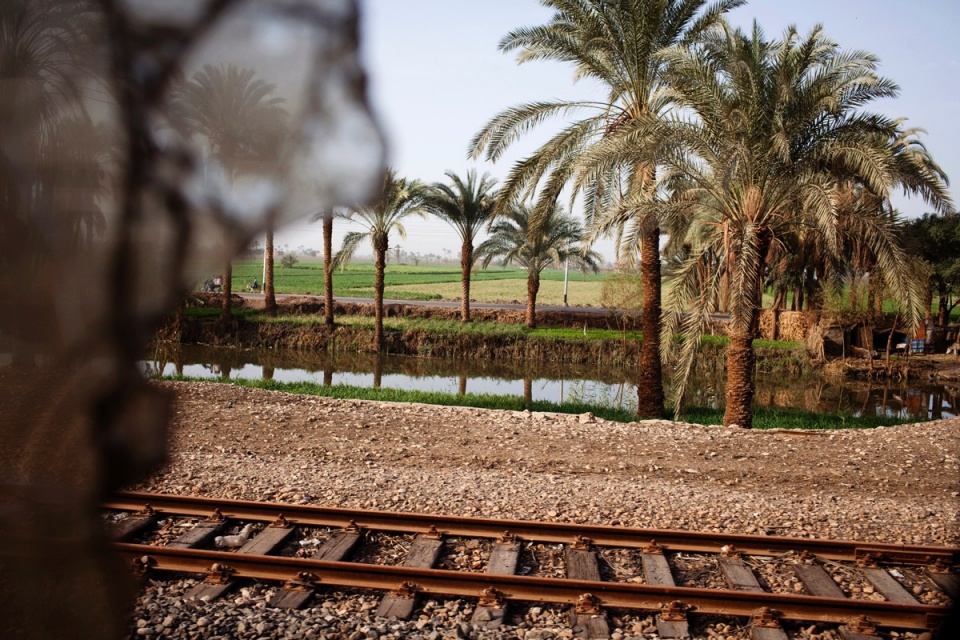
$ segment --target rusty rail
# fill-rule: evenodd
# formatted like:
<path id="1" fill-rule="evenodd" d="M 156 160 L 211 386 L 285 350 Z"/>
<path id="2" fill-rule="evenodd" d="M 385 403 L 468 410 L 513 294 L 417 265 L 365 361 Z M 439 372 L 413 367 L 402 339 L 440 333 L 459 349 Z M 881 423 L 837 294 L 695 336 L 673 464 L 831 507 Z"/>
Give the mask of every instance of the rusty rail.
<path id="1" fill-rule="evenodd" d="M 752 617 L 765 607 L 784 620 L 849 624 L 864 617 L 876 625 L 902 629 L 933 629 L 940 625 L 946 613 L 946 608 L 933 606 L 769 593 L 546 578 L 462 572 L 345 562 L 335 562 L 272 556 L 256 556 L 217 551 L 173 548 L 115 542 L 112 547 L 141 571 L 174 571 L 242 578 L 270 580 L 314 585 L 393 590 L 406 583 L 407 590 L 427 594 L 476 598 L 493 593 L 506 600 L 576 604 L 584 594 L 592 594 L 605 607 L 656 611 L 669 605 L 699 614 Z"/>
<path id="2" fill-rule="evenodd" d="M 939 562 L 950 565 L 960 564 L 960 547 L 872 543 L 844 540 L 695 532 L 677 530 L 632 528 L 568 523 L 545 523 L 519 520 L 489 519 L 416 513 L 358 510 L 313 506 L 180 496 L 167 494 L 122 492 L 112 495 L 103 508 L 138 511 L 148 505 L 160 514 L 206 516 L 219 509 L 224 517 L 252 521 L 273 521 L 281 514 L 294 525 L 346 527 L 352 524 L 373 530 L 413 533 L 430 531 L 432 527 L 444 535 L 483 538 L 498 538 L 506 531 L 524 540 L 555 543 L 569 543 L 578 536 L 589 538 L 595 546 L 643 549 L 653 541 L 662 549 L 675 552 L 717 553 L 724 547 L 732 547 L 747 555 L 774 556 L 789 552 L 806 551 L 823 559 L 853 561 L 869 556 L 875 562 L 886 563 L 927 565 Z"/>

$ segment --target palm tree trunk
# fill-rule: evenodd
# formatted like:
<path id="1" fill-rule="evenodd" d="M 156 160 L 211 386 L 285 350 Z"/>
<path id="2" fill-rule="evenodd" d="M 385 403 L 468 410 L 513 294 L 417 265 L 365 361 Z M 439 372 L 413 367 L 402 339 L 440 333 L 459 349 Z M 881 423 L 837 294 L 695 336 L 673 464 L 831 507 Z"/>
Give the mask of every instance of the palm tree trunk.
<path id="1" fill-rule="evenodd" d="M 223 296 L 222 299 L 222 307 L 221 320 L 228 323 L 232 318 L 232 305 L 232 260 L 228 259 L 225 267 L 222 285 Z"/>
<path id="2" fill-rule="evenodd" d="M 785 304 L 787 292 L 785 287 L 778 287 L 776 295 L 773 304 L 773 310 L 782 310 L 785 308 Z"/>
<path id="3" fill-rule="evenodd" d="M 662 378 L 662 365 L 660 352 L 661 306 L 661 270 L 659 250 L 659 229 L 657 228 L 645 233 L 641 241 L 641 261 L 640 265 L 642 296 L 642 312 L 641 319 L 642 339 L 640 353 L 640 369 L 637 388 L 638 402 L 637 417 L 659 418 L 664 414 L 664 392 Z"/>
<path id="4" fill-rule="evenodd" d="M 277 304 L 275 295 L 274 280 L 274 232 L 272 223 L 268 223 L 265 235 L 264 262 L 264 280 L 263 284 L 264 298 L 264 310 L 270 315 L 276 315 L 277 311 Z"/>
<path id="5" fill-rule="evenodd" d="M 730 336 L 730 344 L 727 349 L 726 360 L 726 405 L 723 421 L 724 426 L 737 425 L 744 428 L 752 428 L 752 407 L 755 388 L 754 379 L 755 355 L 752 344 L 754 320 L 748 328 L 733 332 Z M 754 315 L 759 315 L 755 310 Z"/>
<path id="6" fill-rule="evenodd" d="M 325 324 L 329 329 L 334 329 L 334 308 L 332 274 L 332 245 L 333 215 L 324 215 L 322 226 L 323 234 L 324 270 L 324 308 Z"/>
<path id="7" fill-rule="evenodd" d="M 730 276 L 730 272 L 727 268 L 722 275 L 720 284 L 719 309 L 721 313 L 728 313 L 729 311 L 730 285 L 729 287 Z"/>
<path id="8" fill-rule="evenodd" d="M 734 322 L 726 355 L 726 404 L 723 422 L 724 426 L 737 425 L 743 428 L 752 428 L 752 408 L 755 391 L 755 366 L 756 358 L 752 343 L 757 333 L 762 305 L 762 299 L 759 286 L 748 293 L 749 297 L 745 302 L 749 310 L 749 321 L 744 324 Z M 767 253 L 771 240 L 768 233 L 761 232 L 759 240 L 757 254 L 760 258 L 755 266 L 757 281 L 762 283 Z"/>
<path id="9" fill-rule="evenodd" d="M 386 252 L 388 248 L 387 242 L 379 243 L 375 247 L 375 286 L 374 290 L 375 320 L 374 350 L 378 352 L 382 351 L 384 342 L 383 323 L 383 302 L 385 286 L 385 270 Z"/>
<path id="10" fill-rule="evenodd" d="M 937 323 L 940 326 L 946 326 L 948 323 L 948 318 L 949 304 L 947 296 L 942 295 L 938 296 L 939 302 L 939 307 Z"/>
<path id="11" fill-rule="evenodd" d="M 526 326 L 531 329 L 536 327 L 536 301 L 540 285 L 540 273 L 535 269 L 529 269 L 527 285 L 528 295 L 526 317 Z"/>
<path id="12" fill-rule="evenodd" d="M 462 295 L 461 312 L 461 319 L 464 324 L 470 322 L 470 284 L 471 268 L 473 260 L 473 247 L 470 242 L 464 241 L 461 250 Z"/>
<path id="13" fill-rule="evenodd" d="M 526 376 L 523 381 L 523 390 L 524 398 L 523 403 L 524 409 L 528 410 L 532 404 L 532 378 Z"/>
<path id="14" fill-rule="evenodd" d="M 878 318 L 882 315 L 883 305 L 883 284 L 877 273 L 872 273 L 870 277 L 870 283 L 869 292 L 870 300 L 874 317 Z"/>

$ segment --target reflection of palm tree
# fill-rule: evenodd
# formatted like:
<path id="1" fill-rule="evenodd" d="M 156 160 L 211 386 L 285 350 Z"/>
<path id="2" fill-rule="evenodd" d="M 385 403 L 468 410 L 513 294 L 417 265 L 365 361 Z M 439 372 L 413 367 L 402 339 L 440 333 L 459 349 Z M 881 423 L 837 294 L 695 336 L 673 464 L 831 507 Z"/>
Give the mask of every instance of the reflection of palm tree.
<path id="1" fill-rule="evenodd" d="M 501 204 L 520 199 L 542 182 L 536 217 L 555 203 L 565 185 L 573 182 L 574 193 L 583 192 L 587 216 L 619 236 L 618 259 L 631 264 L 639 251 L 643 297 L 642 306 L 641 383 L 639 387 L 639 415 L 659 417 L 663 413 L 664 397 L 660 354 L 661 284 L 659 249 L 660 221 L 649 205 L 657 196 L 655 160 L 636 142 L 650 122 L 662 118 L 671 103 L 665 90 L 662 48 L 694 41 L 728 10 L 741 4 L 743 0 L 720 0 L 708 6 L 707 0 L 583 0 L 579 2 L 543 0 L 543 4 L 557 10 L 545 25 L 514 30 L 500 44 L 501 51 L 519 50 L 519 62 L 548 59 L 573 65 L 577 76 L 599 82 L 607 98 L 599 101 L 539 101 L 507 109 L 493 118 L 475 137 L 471 145 L 475 156 L 483 152 L 494 161 L 519 137 L 549 118 L 576 113 L 565 128 L 516 165 L 501 190 Z"/>
<path id="2" fill-rule="evenodd" d="M 332 386 L 333 380 L 334 367 L 332 359 L 328 358 L 323 371 L 323 385 L 328 387 Z"/>
<path id="3" fill-rule="evenodd" d="M 173 118 L 189 132 L 202 135 L 209 142 L 211 155 L 217 160 L 231 179 L 245 172 L 265 170 L 278 157 L 288 112 L 280 106 L 285 99 L 272 95 L 277 87 L 260 79 L 254 79 L 255 70 L 231 65 L 214 66 L 207 64 L 188 81 L 177 88 L 172 103 Z"/>
<path id="4" fill-rule="evenodd" d="M 85 76 L 92 76 L 95 47 L 91 41 L 95 17 L 91 4 L 83 0 L 7 0 L 0 4 L 0 120 L 8 127 L 30 120 L 30 126 L 5 130 L 5 136 L 27 133 L 41 137 L 49 127 L 66 117 L 76 117 L 83 114 L 81 84 Z"/>
<path id="5" fill-rule="evenodd" d="M 255 78 L 255 70 L 229 65 L 214 66 L 208 64 L 175 90 L 171 108 L 174 120 L 189 133 L 202 135 L 209 144 L 211 156 L 216 159 L 229 181 L 244 173 L 273 171 L 278 162 L 281 149 L 285 142 L 286 111 L 280 106 L 285 100 L 273 95 L 276 86 Z M 232 268 L 228 265 L 224 290 L 224 319 L 231 317 L 230 296 L 232 292 Z M 272 254 L 266 266 L 270 268 L 264 275 L 264 292 L 273 291 Z"/>
<path id="6" fill-rule="evenodd" d="M 403 239 L 407 235 L 401 220 L 412 215 L 424 216 L 423 203 L 428 188 L 420 181 L 410 181 L 396 176 L 393 171 L 388 171 L 384 178 L 383 187 L 379 198 L 373 205 L 347 211 L 337 215 L 366 226 L 368 230 L 363 232 L 350 232 L 345 236 L 340 250 L 333 258 L 334 265 L 343 268 L 363 241 L 368 238 L 372 245 L 375 261 L 375 285 L 374 289 L 375 323 L 374 349 L 379 352 L 383 349 L 383 304 L 386 255 L 389 245 L 389 234 L 395 230 Z"/>
<path id="7" fill-rule="evenodd" d="M 791 28 L 781 42 L 770 42 L 757 27 L 749 35 L 737 30 L 717 30 L 696 52 L 679 50 L 669 53 L 676 75 L 673 85 L 680 100 L 701 119 L 669 128 L 667 156 L 672 170 L 692 177 L 698 186 L 691 195 L 696 221 L 687 237 L 691 253 L 678 270 L 669 295 L 674 311 L 695 311 L 686 318 L 678 403 L 681 399 L 702 332 L 714 307 L 723 275 L 730 273 L 730 343 L 726 356 L 726 408 L 723 423 L 751 427 L 755 368 L 753 341 L 757 334 L 763 284 L 771 251 L 801 230 L 810 230 L 823 253 L 838 257 L 845 238 L 859 233 L 876 258 L 876 268 L 915 319 L 922 311 L 921 288 L 911 275 L 910 262 L 890 219 L 879 215 L 846 228 L 838 215 L 836 184 L 859 183 L 871 194 L 889 194 L 891 175 L 908 191 L 922 195 L 940 208 L 950 207 L 942 181 L 934 174 L 918 172 L 904 180 L 908 167 L 898 162 L 893 141 L 899 139 L 899 123 L 858 111 L 869 100 L 896 94 L 896 86 L 874 74 L 875 59 L 861 52 L 843 53 L 817 29 L 804 40 Z"/>
<path id="8" fill-rule="evenodd" d="M 73 250 L 102 230 L 106 223 L 94 199 L 104 186 L 104 143 L 110 136 L 98 137 L 84 107 L 82 89 L 96 83 L 94 46 L 96 13 L 91 3 L 78 0 L 6 0 L 0 4 L 0 120 L 4 129 L 0 142 L 0 266 L 6 275 L 25 269 L 18 279 L 30 278 L 37 255 L 18 263 L 16 256 L 23 256 L 26 246 L 37 251 L 48 242 L 31 243 L 31 219 L 42 207 L 49 215 L 41 224 L 46 239 L 53 230 L 59 242 L 54 250 Z M 11 159 L 21 168 L 16 173 L 8 163 Z M 7 246 L 6 242 L 17 242 L 20 246 Z M 66 221 L 53 217 L 67 214 Z M 80 142 L 82 148 L 70 147 Z"/>
<path id="9" fill-rule="evenodd" d="M 474 242 L 477 235 L 494 215 L 495 192 L 493 192 L 494 180 L 486 175 L 477 180 L 476 172 L 472 170 L 468 172 L 466 182 L 454 173 L 448 171 L 446 175 L 452 184 L 435 183 L 425 201 L 425 205 L 431 213 L 442 219 L 455 229 L 461 240 L 461 266 L 462 288 L 461 317 L 462 322 L 470 322 L 470 276 L 474 263 Z"/>
<path id="10" fill-rule="evenodd" d="M 97 200 L 108 193 L 108 167 L 116 157 L 115 137 L 106 125 L 94 125 L 89 119 L 78 117 L 60 120 L 49 128 L 45 143 L 41 146 L 41 162 L 39 175 L 45 197 L 52 210 L 65 218 L 56 226 L 66 234 L 65 244 L 72 248 L 91 246 L 95 237 L 106 231 L 106 219 Z"/>
<path id="11" fill-rule="evenodd" d="M 381 388 L 383 373 L 383 355 L 378 353 L 374 358 L 373 387 L 377 389 Z"/>
<path id="12" fill-rule="evenodd" d="M 581 252 L 581 242 L 583 238 L 583 227 L 579 222 L 567 215 L 560 206 L 554 205 L 542 219 L 538 227 L 531 229 L 531 210 L 527 207 L 519 205 L 500 217 L 490 229 L 490 237 L 477 248 L 477 255 L 485 268 L 496 258 L 502 258 L 504 264 L 515 263 L 527 269 L 527 303 L 526 324 L 530 329 L 536 326 L 535 309 L 542 271 L 552 266 L 560 266 L 567 260 L 585 269 L 598 270 L 600 256 L 595 251 Z"/>

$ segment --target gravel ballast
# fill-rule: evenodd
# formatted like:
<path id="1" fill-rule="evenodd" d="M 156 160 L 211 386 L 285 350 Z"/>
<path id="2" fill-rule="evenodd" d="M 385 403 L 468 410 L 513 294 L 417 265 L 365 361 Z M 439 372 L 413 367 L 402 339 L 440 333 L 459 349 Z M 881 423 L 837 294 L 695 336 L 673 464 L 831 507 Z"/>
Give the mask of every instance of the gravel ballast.
<path id="1" fill-rule="evenodd" d="M 160 383 L 176 394 L 169 463 L 148 481 L 131 489 L 190 495 L 330 506 L 639 527 L 849 539 L 910 544 L 957 544 L 960 418 L 877 429 L 822 432 L 754 431 L 660 421 L 616 423 L 585 415 L 542 414 L 453 407 L 330 399 L 272 392 L 214 383 Z M 131 636 L 174 638 L 572 638 L 564 609 L 546 606 L 517 606 L 510 625 L 493 634 L 468 625 L 475 603 L 465 600 L 427 600 L 409 622 L 375 618 L 377 594 L 322 593 L 308 608 L 294 613 L 265 605 L 275 586 L 253 584 L 211 603 L 184 603 L 182 598 L 193 579 L 151 581 L 141 594 L 131 622 Z M 656 638 L 652 615 L 614 613 L 611 628 L 614 638 Z M 749 629 L 716 619 L 693 625 L 698 637 L 747 638 Z M 792 638 L 834 638 L 836 633 L 825 625 L 788 628 Z M 557 550 L 532 548 L 527 553 L 547 557 Z M 470 555 L 471 549 L 454 549 L 453 553 Z"/>

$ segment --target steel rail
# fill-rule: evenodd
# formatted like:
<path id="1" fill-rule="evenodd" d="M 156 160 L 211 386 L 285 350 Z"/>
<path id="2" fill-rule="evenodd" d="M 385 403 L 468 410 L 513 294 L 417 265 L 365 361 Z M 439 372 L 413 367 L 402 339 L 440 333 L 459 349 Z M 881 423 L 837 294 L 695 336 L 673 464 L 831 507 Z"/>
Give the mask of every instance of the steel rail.
<path id="1" fill-rule="evenodd" d="M 678 552 L 719 553 L 723 547 L 731 547 L 748 555 L 773 556 L 805 550 L 823 559 L 852 561 L 868 555 L 876 562 L 928 565 L 938 561 L 953 565 L 960 564 L 960 547 L 872 543 L 844 540 L 695 532 L 665 529 L 648 529 L 566 523 L 544 523 L 519 520 L 493 519 L 400 512 L 359 510 L 288 504 L 245 501 L 135 492 L 121 492 L 112 495 L 102 506 L 109 509 L 126 510 L 142 510 L 148 505 L 160 514 L 206 516 L 219 509 L 224 517 L 242 520 L 271 521 L 282 515 L 293 525 L 345 527 L 351 524 L 374 530 L 413 533 L 426 532 L 434 528 L 444 535 L 495 539 L 507 531 L 523 540 L 556 543 L 569 543 L 579 536 L 587 537 L 594 545 L 627 548 L 647 548 L 653 540 L 661 549 Z"/>
<path id="2" fill-rule="evenodd" d="M 392 590 L 407 586 L 408 592 L 460 597 L 478 598 L 492 593 L 504 600 L 553 603 L 575 605 L 584 594 L 593 594 L 603 607 L 656 611 L 678 601 L 680 609 L 701 614 L 751 617 L 765 606 L 783 620 L 843 624 L 852 623 L 864 616 L 875 625 L 899 629 L 925 630 L 938 628 L 949 610 L 945 607 L 771 593 L 660 586 L 631 583 L 605 582 L 463 572 L 344 562 L 321 561 L 287 557 L 250 555 L 218 551 L 174 548 L 114 542 L 112 548 L 139 568 L 148 571 L 167 571 L 212 574 L 226 579 L 241 578 L 291 582 L 319 587 L 329 586 Z"/>

